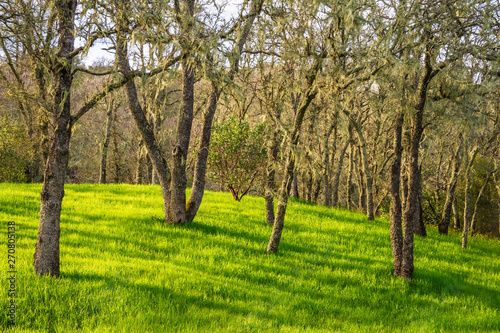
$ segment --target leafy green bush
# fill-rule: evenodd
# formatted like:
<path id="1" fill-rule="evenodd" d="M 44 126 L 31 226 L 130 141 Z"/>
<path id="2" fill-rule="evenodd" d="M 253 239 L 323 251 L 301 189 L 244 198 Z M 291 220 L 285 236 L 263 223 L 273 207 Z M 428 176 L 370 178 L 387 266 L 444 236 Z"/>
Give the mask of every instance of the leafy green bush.
<path id="1" fill-rule="evenodd" d="M 231 117 L 225 121 L 215 126 L 213 132 L 208 160 L 210 168 L 209 176 L 214 180 L 219 182 L 230 191 L 236 201 L 240 201 L 243 196 L 248 193 L 254 181 L 261 175 L 264 168 L 265 160 L 266 156 L 263 139 L 264 135 L 264 123 L 257 126 L 251 126 L 245 121 L 235 117 Z"/>

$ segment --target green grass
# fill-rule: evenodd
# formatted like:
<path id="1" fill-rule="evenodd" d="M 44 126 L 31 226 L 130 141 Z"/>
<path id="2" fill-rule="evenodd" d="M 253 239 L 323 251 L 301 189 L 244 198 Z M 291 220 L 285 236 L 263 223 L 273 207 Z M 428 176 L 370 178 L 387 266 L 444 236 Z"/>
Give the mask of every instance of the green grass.
<path id="1" fill-rule="evenodd" d="M 264 221 L 264 202 L 262 198 L 245 197 L 241 203 L 234 202 L 228 193 L 206 192 L 199 214 L 193 223 L 183 226 L 166 226 L 161 223 L 162 201 L 159 187 L 124 185 L 70 185 L 66 187 L 61 226 L 61 278 L 36 277 L 32 265 L 38 227 L 40 185 L 0 184 L 0 219 L 3 238 L 1 272 L 0 331 L 7 331 L 7 220 L 17 222 L 17 323 L 14 332 L 323 332 L 342 331 L 365 332 L 419 332 L 462 331 L 495 332 L 500 330 L 500 241 L 477 237 L 470 239 L 468 250 L 462 251 L 459 235 L 439 236 L 434 228 L 428 228 L 428 238 L 415 238 L 415 274 L 411 285 L 391 276 L 392 260 L 389 236 L 389 223 L 381 218 L 369 223 L 362 214 L 290 202 L 279 252 L 275 255 L 264 254 L 271 231 Z"/>

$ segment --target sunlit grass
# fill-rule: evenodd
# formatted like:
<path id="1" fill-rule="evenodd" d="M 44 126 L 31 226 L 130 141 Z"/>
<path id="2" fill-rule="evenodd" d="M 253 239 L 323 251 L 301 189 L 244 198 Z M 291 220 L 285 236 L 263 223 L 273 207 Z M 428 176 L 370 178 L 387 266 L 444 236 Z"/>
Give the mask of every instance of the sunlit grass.
<path id="1" fill-rule="evenodd" d="M 33 272 L 33 257 L 38 227 L 40 185 L 0 184 L 0 217 L 4 247 L 1 279 L 0 330 L 7 330 L 7 220 L 17 222 L 17 322 L 15 332 L 260 332 L 330 332 L 334 331 L 395 332 L 472 331 L 495 332 L 500 329 L 500 242 L 479 237 L 471 238 L 468 251 L 462 251 L 459 235 L 440 236 L 435 229 L 428 228 L 429 237 L 415 239 L 415 274 L 411 285 L 391 276 L 392 261 L 388 221 L 379 219 L 369 223 L 362 214 L 290 202 L 279 252 L 268 256 L 265 251 L 271 231 L 264 218 L 264 199 L 246 196 L 239 204 L 227 193 L 206 192 L 199 214 L 193 223 L 183 226 L 162 225 L 162 199 L 159 187 L 124 185 L 70 185 L 66 187 L 61 226 L 61 278 L 36 277 Z"/>

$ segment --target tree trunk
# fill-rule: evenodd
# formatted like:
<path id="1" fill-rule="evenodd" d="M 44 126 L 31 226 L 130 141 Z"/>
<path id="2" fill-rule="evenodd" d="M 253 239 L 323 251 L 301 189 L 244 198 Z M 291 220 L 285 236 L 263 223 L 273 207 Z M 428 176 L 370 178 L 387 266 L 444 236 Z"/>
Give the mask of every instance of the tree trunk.
<path id="1" fill-rule="evenodd" d="M 308 171 L 306 174 L 306 181 L 304 185 L 306 189 L 306 199 L 308 202 L 312 202 L 312 194 L 313 180 L 313 176 L 312 171 Z"/>
<path id="2" fill-rule="evenodd" d="M 480 148 L 476 147 L 469 153 L 468 157 L 467 166 L 465 174 L 465 181 L 466 179 L 465 187 L 464 210 L 464 218 L 462 238 L 462 248 L 465 249 L 467 248 L 468 238 L 468 234 L 470 230 L 471 220 L 472 216 L 471 201 L 471 177 L 472 177 L 471 173 L 473 165 L 479 149 Z"/>
<path id="3" fill-rule="evenodd" d="M 64 195 L 64 185 L 69 156 L 69 146 L 72 123 L 70 97 L 72 81 L 72 61 L 71 54 L 74 49 L 74 20 L 77 4 L 77 0 L 59 0 L 54 4 L 59 23 L 58 32 L 58 51 L 56 56 L 59 66 L 54 74 L 54 102 L 51 112 L 51 126 L 54 130 L 49 141 L 49 149 L 44 172 L 44 179 L 41 194 L 41 203 L 39 227 L 34 258 L 34 270 L 39 275 L 49 275 L 57 278 L 60 274 L 59 257 L 60 218 L 62 202 Z"/>
<path id="4" fill-rule="evenodd" d="M 348 210 L 352 210 L 353 208 L 353 195 L 354 191 L 352 178 L 353 178 L 354 169 L 355 161 L 355 147 L 353 143 L 351 141 L 350 148 L 351 146 L 349 157 L 349 170 L 347 180 L 347 206 Z"/>
<path id="5" fill-rule="evenodd" d="M 267 162 L 266 179 L 265 199 L 266 207 L 266 220 L 269 225 L 272 225 L 274 222 L 274 198 L 275 176 L 275 165 L 278 154 L 279 147 L 278 134 L 276 130 L 274 130 L 268 144 L 267 155 L 268 160 Z"/>
<path id="6" fill-rule="evenodd" d="M 144 141 L 141 139 L 139 143 L 138 155 L 137 162 L 136 172 L 135 181 L 136 184 L 143 184 L 145 183 L 144 178 L 144 174 L 145 162 L 146 154 L 144 151 Z M 117 156 L 116 155 L 115 153 L 115 159 Z"/>
<path id="7" fill-rule="evenodd" d="M 194 219 L 201 204 L 204 192 L 206 174 L 206 170 L 211 134 L 213 119 L 217 108 L 217 104 L 220 94 L 219 90 L 216 84 L 212 81 L 209 106 L 204 114 L 203 121 L 203 126 L 200 145 L 197 155 L 195 165 L 193 183 L 191 194 L 188 201 L 186 209 L 186 218 L 189 223 Z"/>
<path id="8" fill-rule="evenodd" d="M 312 198 L 312 202 L 317 203 L 318 203 L 318 199 L 321 188 L 321 179 L 319 176 L 315 176 L 314 178 L 313 185 Z"/>
<path id="9" fill-rule="evenodd" d="M 321 67 L 322 61 L 319 56 L 311 69 L 309 75 L 307 75 L 307 86 L 308 88 L 302 100 L 295 116 L 293 129 L 289 137 L 288 142 L 285 162 L 286 161 L 283 180 L 279 193 L 277 210 L 273 226 L 273 230 L 269 242 L 267 249 L 267 253 L 275 253 L 278 249 L 284 224 L 285 214 L 295 166 L 295 160 L 292 151 L 292 147 L 296 147 L 299 141 L 300 131 L 303 121 L 305 113 L 310 104 L 317 94 L 317 90 L 314 86 L 317 74 Z"/>
<path id="10" fill-rule="evenodd" d="M 393 276 L 400 276 L 403 258 L 403 244 L 402 221 L 402 205 L 400 195 L 401 158 L 402 156 L 402 137 L 403 115 L 402 111 L 397 113 L 394 126 L 394 161 L 391 167 L 391 208 L 390 227 L 391 243 L 394 262 L 393 271 Z"/>
<path id="11" fill-rule="evenodd" d="M 332 206 L 334 207 L 338 206 L 338 189 L 339 191 L 340 178 L 347 149 L 351 143 L 352 137 L 352 125 L 350 122 L 348 126 L 348 131 L 349 135 L 343 147 L 339 156 L 339 159 L 333 182 L 332 191 Z M 354 165 L 350 162 L 349 178 L 352 173 L 352 169 L 350 168 Z M 348 184 L 348 193 L 351 186 L 349 181 Z M 350 198 L 352 196 L 347 196 Z"/>
<path id="12" fill-rule="evenodd" d="M 428 85 L 432 77 L 432 70 L 430 56 L 427 51 L 424 56 L 425 67 L 417 89 L 418 95 L 418 101 L 415 107 L 415 111 L 412 120 L 412 125 L 409 144 L 409 167 L 408 196 L 404 213 L 403 221 L 404 225 L 403 254 L 403 260 L 401 276 L 407 280 L 411 280 L 414 269 L 413 257 L 414 239 L 413 233 L 418 218 L 419 208 L 418 201 L 420 186 L 419 151 L 421 138 L 423 130 L 423 116 L 427 95 Z"/>
<path id="13" fill-rule="evenodd" d="M 368 155 L 366 148 L 366 143 L 363 137 L 361 149 L 363 162 L 364 172 L 364 176 L 366 180 L 366 210 L 367 218 L 370 222 L 374 220 L 374 214 L 373 191 L 373 179 L 369 164 Z"/>
<path id="14" fill-rule="evenodd" d="M 149 155 L 146 155 L 145 162 L 146 171 L 145 174 L 146 184 L 153 184 L 153 171 L 154 169 L 150 158 Z"/>
<path id="15" fill-rule="evenodd" d="M 107 171 L 107 159 L 108 147 L 110 142 L 113 117 L 113 104 L 114 100 L 111 98 L 108 105 L 107 114 L 106 131 L 102 149 L 100 169 L 100 175 L 99 184 L 105 184 L 107 180 L 106 181 Z"/>
<path id="16" fill-rule="evenodd" d="M 460 155 L 461 145 L 460 145 L 455 154 L 453 160 L 453 168 L 451 177 L 450 181 L 448 185 L 447 195 L 444 207 L 443 209 L 442 218 L 438 226 L 440 234 L 444 235 L 448 234 L 449 223 L 450 223 L 452 207 L 455 199 L 455 191 L 459 173 L 461 161 Z"/>
<path id="17" fill-rule="evenodd" d="M 402 163 L 401 181 L 402 193 L 402 212 L 406 211 L 406 206 L 408 195 L 408 175 L 407 166 L 406 168 L 407 163 Z"/>
<path id="18" fill-rule="evenodd" d="M 293 174 L 292 183 L 291 191 L 291 195 L 289 195 L 293 198 L 299 198 L 298 183 L 297 174 L 294 170 Z"/>
<path id="19" fill-rule="evenodd" d="M 154 135 L 153 130 L 146 118 L 138 99 L 137 89 L 134 81 L 130 79 L 125 86 L 128 104 L 131 113 L 145 143 L 148 153 L 151 158 L 152 163 L 158 175 L 164 203 L 165 223 L 169 223 L 173 220 L 170 217 L 170 204 L 171 194 L 170 190 L 171 176 L 166 160 L 164 158 L 159 145 Z M 121 13 L 122 17 L 117 17 L 117 58 L 121 72 L 126 76 L 131 75 L 131 71 L 128 57 L 127 44 L 127 37 L 126 32 L 128 29 L 126 13 L 123 10 Z"/>
<path id="20" fill-rule="evenodd" d="M 358 210 L 361 211 L 366 211 L 366 197 L 367 199 L 366 192 L 365 179 L 363 169 L 358 163 L 354 166 L 356 167 L 358 184 Z M 362 159 L 360 151 L 359 146 L 357 148 L 356 155 L 358 159 Z"/>
<path id="21" fill-rule="evenodd" d="M 425 237 L 427 236 L 425 225 L 423 219 L 423 212 L 422 208 L 423 196 L 422 189 L 421 172 L 421 168 L 419 168 L 419 172 L 418 175 L 419 179 L 418 182 L 419 186 L 418 193 L 417 214 L 415 224 L 414 232 L 415 234 L 420 236 Z"/>
<path id="22" fill-rule="evenodd" d="M 114 169 L 115 170 L 114 175 L 114 183 L 116 184 L 120 183 L 122 171 L 121 168 L 121 160 L 118 148 L 117 136 L 113 134 L 112 146 L 112 150 Z M 115 114 L 115 118 L 113 123 L 114 123 L 113 127 L 115 127 L 116 123 L 116 112 Z M 116 128 L 113 129 L 116 130 Z"/>
<path id="23" fill-rule="evenodd" d="M 458 204 L 456 196 L 453 201 L 453 206 L 454 224 L 454 228 L 455 230 L 459 230 L 460 228 L 460 222 L 459 209 Z"/>
<path id="24" fill-rule="evenodd" d="M 187 156 L 188 152 L 193 118 L 194 92 L 194 70 L 187 60 L 183 62 L 183 78 L 182 103 L 180 108 L 177 129 L 177 137 L 176 144 L 172 152 L 173 162 L 173 166 L 171 182 L 171 192 L 172 190 L 171 204 L 172 222 L 175 224 L 181 224 L 186 222 L 186 190 L 187 186 L 186 167 Z M 194 5 L 194 1 L 189 1 L 190 4 Z M 191 17 L 193 9 L 191 7 Z"/>
<path id="25" fill-rule="evenodd" d="M 323 174 L 324 188 L 323 187 L 324 196 L 323 205 L 327 207 L 331 206 L 331 189 L 330 184 L 331 170 L 329 149 L 329 139 L 333 131 L 336 126 L 336 120 L 332 124 L 327 132 L 325 132 L 323 145 L 324 151 L 324 161 L 323 159 L 324 167 L 324 176 Z"/>
<path id="26" fill-rule="evenodd" d="M 357 133 L 360 145 L 360 154 L 362 159 L 363 169 L 359 171 L 360 177 L 359 181 L 360 187 L 360 205 L 363 210 L 366 210 L 368 220 L 373 222 L 374 218 L 373 188 L 373 179 L 369 164 L 366 142 L 360 123 L 352 117 L 352 116 L 345 108 L 343 111 L 353 125 Z"/>
<path id="27" fill-rule="evenodd" d="M 475 202 L 472 218 L 471 223 L 471 234 L 469 235 L 473 236 L 476 230 L 477 215 L 479 203 L 480 200 L 483 195 L 487 185 L 489 182 L 492 175 L 497 170 L 492 170 L 490 171 L 489 171 L 485 180 L 479 192 Z"/>

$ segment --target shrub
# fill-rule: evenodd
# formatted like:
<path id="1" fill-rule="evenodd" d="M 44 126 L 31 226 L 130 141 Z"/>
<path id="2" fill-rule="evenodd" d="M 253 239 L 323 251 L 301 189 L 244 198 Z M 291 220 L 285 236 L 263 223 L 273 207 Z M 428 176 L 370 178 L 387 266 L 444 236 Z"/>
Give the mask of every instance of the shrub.
<path id="1" fill-rule="evenodd" d="M 261 175 L 264 168 L 266 156 L 263 139 L 264 135 L 264 123 L 257 126 L 251 126 L 245 121 L 235 117 L 231 117 L 224 122 L 219 124 L 214 127 L 212 136 L 209 156 L 208 160 L 210 168 L 209 176 L 214 180 L 218 182 L 229 190 L 235 200 L 240 201 L 243 196 L 247 194 L 255 180 Z"/>

